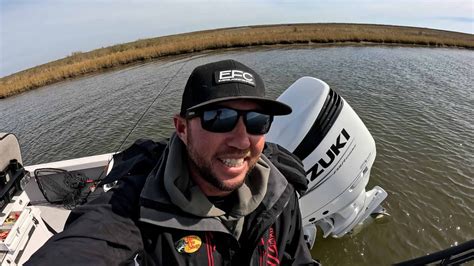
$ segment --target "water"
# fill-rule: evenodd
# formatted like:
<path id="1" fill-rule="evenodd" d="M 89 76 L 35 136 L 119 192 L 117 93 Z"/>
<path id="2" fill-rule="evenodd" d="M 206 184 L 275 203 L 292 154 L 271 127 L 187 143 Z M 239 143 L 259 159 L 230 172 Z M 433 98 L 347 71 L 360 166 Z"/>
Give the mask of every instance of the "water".
<path id="1" fill-rule="evenodd" d="M 25 164 L 34 164 L 116 151 L 135 123 L 157 95 L 161 95 L 126 142 L 125 146 L 140 137 L 159 139 L 168 136 L 173 130 L 171 115 L 179 111 L 180 97 L 188 76 L 195 66 L 215 60 L 233 58 L 251 66 L 263 76 L 271 97 L 275 98 L 298 78 L 307 75 L 322 79 L 345 98 L 362 119 L 373 135 L 377 145 L 377 155 L 368 188 L 378 185 L 384 188 L 389 195 L 384 204 L 391 216 L 387 223 L 369 225 L 358 234 L 340 239 L 323 239 L 319 235 L 312 255 L 326 265 L 384 265 L 409 259 L 462 243 L 474 238 L 474 145 L 473 141 L 474 133 L 474 52 L 466 50 L 395 47 L 316 47 L 293 46 L 289 47 L 228 50 L 164 60 L 49 86 L 0 101 L 0 131 L 14 133 L 19 137 Z"/>

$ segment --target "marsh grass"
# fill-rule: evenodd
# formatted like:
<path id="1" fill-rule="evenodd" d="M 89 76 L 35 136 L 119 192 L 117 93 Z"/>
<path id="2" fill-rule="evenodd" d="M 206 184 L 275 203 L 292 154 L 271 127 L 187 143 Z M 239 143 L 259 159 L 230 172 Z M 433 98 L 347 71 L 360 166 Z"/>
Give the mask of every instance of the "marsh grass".
<path id="1" fill-rule="evenodd" d="M 56 82 L 141 61 L 146 61 L 166 56 L 197 52 L 206 50 L 237 47 L 282 44 L 347 43 L 371 43 L 417 45 L 444 47 L 458 47 L 474 49 L 474 35 L 461 33 L 421 28 L 362 24 L 289 24 L 283 25 L 255 26 L 210 30 L 146 39 L 99 49 L 88 52 L 75 52 L 71 56 L 16 73 L 0 79 L 0 98 L 3 98 Z"/>

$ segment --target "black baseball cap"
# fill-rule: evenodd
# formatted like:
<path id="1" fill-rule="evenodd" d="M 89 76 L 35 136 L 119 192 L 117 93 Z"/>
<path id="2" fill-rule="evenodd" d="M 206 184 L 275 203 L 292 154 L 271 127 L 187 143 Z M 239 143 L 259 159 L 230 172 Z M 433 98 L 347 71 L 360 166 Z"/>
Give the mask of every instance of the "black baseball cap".
<path id="1" fill-rule="evenodd" d="M 265 97 L 265 88 L 264 83 L 260 76 L 250 68 L 240 62 L 233 60 L 224 60 L 199 66 L 194 69 L 189 78 L 185 87 L 182 99 L 180 115 L 184 117 L 186 113 L 201 110 L 218 103 L 233 100 L 250 100 L 260 105 L 265 113 L 275 115 L 286 115 L 292 112 L 291 107 L 281 102 L 270 99 Z"/>

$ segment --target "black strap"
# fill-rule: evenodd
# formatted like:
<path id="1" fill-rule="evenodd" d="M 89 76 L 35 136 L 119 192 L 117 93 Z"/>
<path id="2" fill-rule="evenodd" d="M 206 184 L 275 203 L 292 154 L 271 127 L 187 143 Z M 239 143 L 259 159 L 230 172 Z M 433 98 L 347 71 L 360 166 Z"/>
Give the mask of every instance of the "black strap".
<path id="1" fill-rule="evenodd" d="M 48 230 L 49 231 L 54 235 L 56 235 L 58 232 L 52 227 L 42 218 L 42 220 Z"/>
<path id="2" fill-rule="evenodd" d="M 292 184 L 295 189 L 301 196 L 305 193 L 308 187 L 308 182 L 302 161 L 298 157 L 287 150 L 278 144 L 272 143 L 267 142 L 263 151 L 265 155 L 278 169 L 286 178 L 289 183 Z"/>

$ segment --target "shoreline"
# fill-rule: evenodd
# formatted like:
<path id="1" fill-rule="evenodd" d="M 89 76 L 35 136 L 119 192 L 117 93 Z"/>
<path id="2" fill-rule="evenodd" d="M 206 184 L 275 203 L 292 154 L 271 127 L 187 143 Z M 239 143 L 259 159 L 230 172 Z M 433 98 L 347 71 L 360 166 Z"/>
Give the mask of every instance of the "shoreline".
<path id="1" fill-rule="evenodd" d="M 470 34 L 422 28 L 383 25 L 363 24 L 327 23 L 329 24 L 292 24 L 237 27 L 193 32 L 140 40 L 128 43 L 116 45 L 87 52 L 75 52 L 70 56 L 0 78 L 0 99 L 4 98 L 47 85 L 76 78 L 97 74 L 130 66 L 178 56 L 191 55 L 197 53 L 231 49 L 263 47 L 294 46 L 322 47 L 333 46 L 397 46 L 412 47 L 474 49 L 474 35 Z"/>

